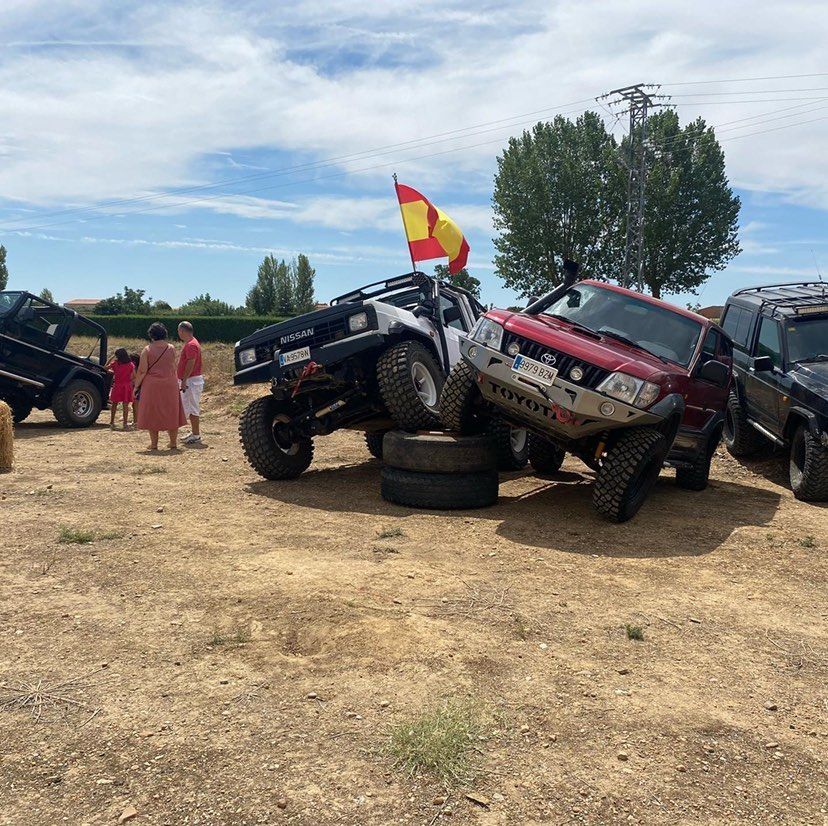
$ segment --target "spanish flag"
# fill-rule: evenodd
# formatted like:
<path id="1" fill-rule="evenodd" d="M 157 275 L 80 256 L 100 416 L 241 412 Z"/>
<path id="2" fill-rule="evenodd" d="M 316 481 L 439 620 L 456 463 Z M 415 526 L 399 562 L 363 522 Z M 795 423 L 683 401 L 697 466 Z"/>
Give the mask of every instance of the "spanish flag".
<path id="1" fill-rule="evenodd" d="M 449 257 L 449 271 L 452 275 L 458 272 L 466 265 L 469 251 L 469 246 L 457 224 L 441 210 L 435 206 L 418 191 L 395 180 L 396 191 L 402 214 L 403 222 L 413 262 L 437 258 Z"/>

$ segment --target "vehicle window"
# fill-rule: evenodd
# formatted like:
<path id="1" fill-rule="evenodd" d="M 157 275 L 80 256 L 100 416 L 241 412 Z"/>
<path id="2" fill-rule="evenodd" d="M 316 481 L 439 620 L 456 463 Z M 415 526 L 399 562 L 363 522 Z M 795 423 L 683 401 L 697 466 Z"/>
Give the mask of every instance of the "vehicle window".
<path id="1" fill-rule="evenodd" d="M 768 356 L 772 359 L 774 366 L 781 368 L 782 363 L 781 354 L 781 348 L 779 334 L 779 327 L 776 321 L 767 317 L 763 317 L 761 322 L 756 352 L 756 356 Z"/>
<path id="2" fill-rule="evenodd" d="M 626 294 L 591 285 L 583 284 L 572 288 L 546 309 L 543 314 L 556 315 L 598 331 L 603 330 L 623 336 L 656 355 L 684 366 L 688 366 L 694 354 L 703 326 L 693 319 Z"/>
<path id="3" fill-rule="evenodd" d="M 789 320 L 785 322 L 788 350 L 788 356 L 791 363 L 796 362 L 819 361 L 828 359 L 828 317 Z"/>
<path id="4" fill-rule="evenodd" d="M 743 315 L 745 311 L 737 306 L 731 305 L 726 309 L 722 324 L 723 329 L 734 339 L 739 320 Z"/>
<path id="5" fill-rule="evenodd" d="M 13 307 L 20 297 L 20 293 L 16 292 L 0 292 L 0 316 L 1 316 L 9 312 Z"/>
<path id="6" fill-rule="evenodd" d="M 48 305 L 36 299 L 30 299 L 23 304 L 15 318 L 19 329 L 18 333 L 20 338 L 38 346 L 55 347 L 56 338 L 67 317 L 65 312 L 59 308 Z"/>
<path id="7" fill-rule="evenodd" d="M 89 321 L 81 317 L 74 318 L 70 337 L 65 349 L 74 354 L 97 362 L 100 357 L 101 331 Z"/>
<path id="8" fill-rule="evenodd" d="M 730 335 L 733 341 L 734 345 L 740 348 L 746 348 L 747 346 L 752 326 L 753 314 L 750 310 L 732 305 L 727 308 L 722 324 L 723 329 Z"/>
<path id="9" fill-rule="evenodd" d="M 732 364 L 732 356 L 730 344 L 725 337 L 715 329 L 711 329 L 706 336 L 698 362 L 699 366 L 711 360 L 716 360 L 728 365 Z"/>
<path id="10" fill-rule="evenodd" d="M 440 295 L 440 308 L 441 314 L 451 307 L 459 307 L 457 299 L 451 296 L 446 295 L 441 292 Z M 461 331 L 468 331 L 466 323 L 462 316 L 459 318 L 449 322 L 448 326 Z"/>

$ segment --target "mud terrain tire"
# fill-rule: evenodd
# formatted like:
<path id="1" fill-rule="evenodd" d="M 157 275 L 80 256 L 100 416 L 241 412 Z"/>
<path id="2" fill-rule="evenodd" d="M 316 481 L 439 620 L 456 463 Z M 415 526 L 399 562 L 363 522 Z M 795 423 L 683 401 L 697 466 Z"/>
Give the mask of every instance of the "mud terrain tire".
<path id="1" fill-rule="evenodd" d="M 746 412 L 736 391 L 731 390 L 725 413 L 724 439 L 728 452 L 735 457 L 745 457 L 757 452 L 762 445 L 761 436 L 750 424 L 747 418 Z"/>
<path id="2" fill-rule="evenodd" d="M 476 436 L 460 436 L 442 433 L 413 434 L 402 431 L 391 431 L 386 434 L 383 445 L 384 462 L 386 466 L 408 471 L 431 474 L 471 474 L 497 470 L 498 456 L 494 440 L 487 434 Z"/>
<path id="3" fill-rule="evenodd" d="M 493 441 L 497 455 L 497 466 L 500 471 L 504 472 L 520 470 L 526 466 L 529 460 L 529 435 L 525 429 L 513 427 L 509 424 L 495 419 L 490 422 L 487 431 Z"/>
<path id="4" fill-rule="evenodd" d="M 369 452 L 373 457 L 382 460 L 383 458 L 383 440 L 387 431 L 378 431 L 376 432 L 367 432 L 364 434 L 365 438 L 365 442 Z"/>
<path id="5" fill-rule="evenodd" d="M 424 345 L 416 341 L 403 341 L 391 347 L 381 355 L 377 363 L 377 375 L 380 392 L 389 414 L 399 428 L 411 431 L 432 429 L 439 426 L 438 412 L 440 392 L 444 382 L 443 374 L 432 354 Z"/>
<path id="6" fill-rule="evenodd" d="M 698 455 L 690 467 L 676 469 L 676 485 L 683 489 L 695 491 L 702 491 L 708 486 L 711 464 L 718 440 L 712 446 L 708 444 L 703 452 Z"/>
<path id="7" fill-rule="evenodd" d="M 303 438 L 289 444 L 279 441 L 276 425 L 279 419 L 287 420 L 296 414 L 290 403 L 280 402 L 271 395 L 254 400 L 243 412 L 239 421 L 239 434 L 244 453 L 251 467 L 264 478 L 271 480 L 291 479 L 297 477 L 307 469 L 313 458 L 313 439 Z"/>
<path id="8" fill-rule="evenodd" d="M 95 423 L 102 409 L 102 400 L 100 392 L 96 386 L 90 382 L 82 379 L 75 379 L 55 393 L 52 400 L 52 410 L 57 421 L 62 427 L 73 428 L 88 427 Z"/>
<path id="9" fill-rule="evenodd" d="M 796 498 L 803 501 L 828 501 L 828 449 L 814 438 L 806 426 L 799 426 L 792 441 L 789 465 L 791 488 Z"/>
<path id="10" fill-rule="evenodd" d="M 444 384 L 440 399 L 440 414 L 445 429 L 465 434 L 474 434 L 482 432 L 486 426 L 484 418 L 479 415 L 476 409 L 481 396 L 477 386 L 476 373 L 473 367 L 461 359 L 452 369 Z"/>
<path id="11" fill-rule="evenodd" d="M 630 430 L 621 436 L 605 457 L 597 477 L 593 492 L 593 506 L 603 517 L 615 522 L 624 522 L 633 517 L 641 507 L 658 478 L 668 447 L 664 435 L 652 428 L 643 427 Z"/>
<path id="12" fill-rule="evenodd" d="M 480 508 L 495 505 L 498 497 L 498 475 L 496 470 L 487 470 L 482 472 L 445 474 L 435 473 L 421 473 L 385 466 L 382 471 L 381 493 L 385 500 L 396 504 L 417 508 L 447 510 Z"/>
<path id="13" fill-rule="evenodd" d="M 534 434 L 529 434 L 529 461 L 533 469 L 539 473 L 555 473 L 559 471 L 565 457 L 565 451 L 552 443 Z"/>

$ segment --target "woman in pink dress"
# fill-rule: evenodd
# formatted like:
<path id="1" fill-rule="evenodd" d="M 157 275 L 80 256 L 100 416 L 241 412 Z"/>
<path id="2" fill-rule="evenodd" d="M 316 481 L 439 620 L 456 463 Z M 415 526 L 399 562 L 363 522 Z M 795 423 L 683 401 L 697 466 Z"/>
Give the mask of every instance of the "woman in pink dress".
<path id="1" fill-rule="evenodd" d="M 163 324 L 156 322 L 148 330 L 149 343 L 142 352 L 135 383 L 136 390 L 140 389 L 140 403 L 138 409 L 138 429 L 150 431 L 150 450 L 158 450 L 159 431 L 166 430 L 169 437 L 169 448 L 174 451 L 177 447 L 178 429 L 186 423 L 176 371 L 175 348 L 167 341 L 168 331 Z"/>
<path id="2" fill-rule="evenodd" d="M 106 369 L 113 373 L 113 382 L 110 394 L 111 417 L 110 424 L 111 429 L 115 430 L 115 421 L 117 409 L 119 403 L 123 404 L 123 429 L 127 431 L 128 421 L 128 409 L 130 404 L 134 404 L 133 379 L 135 367 L 125 348 L 117 348 L 113 358 L 107 365 Z"/>

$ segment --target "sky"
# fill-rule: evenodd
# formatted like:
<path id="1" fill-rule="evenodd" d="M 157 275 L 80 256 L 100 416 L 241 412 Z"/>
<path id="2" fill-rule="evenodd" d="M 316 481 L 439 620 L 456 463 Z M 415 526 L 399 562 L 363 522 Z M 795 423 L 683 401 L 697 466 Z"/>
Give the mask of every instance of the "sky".
<path id="1" fill-rule="evenodd" d="M 594 109 L 620 139 L 625 121 L 593 99 L 614 88 L 640 82 L 659 84 L 683 123 L 701 116 L 714 126 L 725 150 L 730 183 L 742 200 L 740 236 L 743 252 L 694 295 L 670 299 L 718 305 L 739 286 L 811 278 L 828 269 L 828 154 L 824 150 L 828 133 L 828 7 L 820 2 L 671 2 L 644 0 L 556 2 L 552 0 L 389 0 L 385 2 L 226 0 L 157 3 L 104 0 L 3 0 L 0 13 L 0 241 L 8 249 L 9 289 L 51 290 L 57 300 L 110 296 L 128 285 L 175 306 L 202 292 L 240 305 L 265 254 L 290 258 L 303 251 L 315 267 L 318 300 L 411 269 L 390 175 L 420 190 L 458 222 L 471 246 L 469 269 L 483 284 L 483 300 L 504 307 L 518 300 L 495 273 L 491 197 L 496 160 L 509 138 L 542 119 Z"/>

